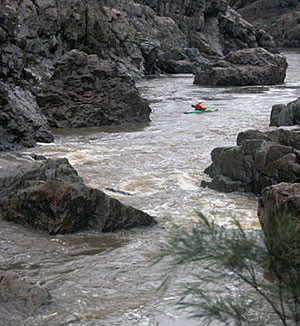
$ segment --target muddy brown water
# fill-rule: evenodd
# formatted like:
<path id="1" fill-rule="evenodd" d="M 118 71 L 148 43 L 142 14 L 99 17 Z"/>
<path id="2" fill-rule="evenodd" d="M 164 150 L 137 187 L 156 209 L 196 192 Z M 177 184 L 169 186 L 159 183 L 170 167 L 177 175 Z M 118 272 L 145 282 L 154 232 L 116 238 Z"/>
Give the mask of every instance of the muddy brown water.
<path id="1" fill-rule="evenodd" d="M 119 126 L 70 130 L 55 130 L 55 143 L 46 145 L 42 144 L 30 151 L 50 157 L 67 157 L 88 185 L 104 190 L 124 203 L 145 211 L 157 217 L 159 227 L 138 229 L 110 234 L 102 234 L 95 231 L 86 231 L 70 235 L 51 236 L 0 220 L 0 254 L 2 271 L 11 271 L 35 281 L 49 290 L 53 298 L 53 305 L 31 317 L 24 319 L 16 314 L 13 318 L 5 310 L 0 317 L 0 325 L 22 325 L 141 326 L 195 326 L 198 322 L 188 319 L 188 313 L 176 310 L 174 304 L 178 298 L 177 290 L 188 279 L 187 275 L 177 278 L 171 288 L 164 294 L 156 291 L 161 279 L 162 264 L 151 268 L 149 261 L 174 228 L 191 226 L 197 219 L 196 210 L 200 211 L 220 225 L 231 227 L 232 216 L 238 218 L 246 229 L 259 229 L 257 217 L 257 200 L 254 195 L 236 193 L 226 194 L 200 187 L 201 180 L 209 178 L 202 171 L 211 164 L 210 153 L 214 147 L 235 145 L 238 132 L 250 129 L 263 129 L 268 127 L 272 105 L 280 103 L 286 104 L 300 96 L 300 51 L 282 50 L 288 60 L 289 66 L 285 84 L 273 86 L 213 88 L 193 85 L 193 75 L 164 76 L 146 79 L 137 84 L 143 96 L 149 100 L 152 111 L 150 123 L 133 126 Z M 196 100 L 201 100 L 205 106 L 218 108 L 217 112 L 202 114 L 183 114 Z M 109 188 L 120 192 L 111 192 Z"/>

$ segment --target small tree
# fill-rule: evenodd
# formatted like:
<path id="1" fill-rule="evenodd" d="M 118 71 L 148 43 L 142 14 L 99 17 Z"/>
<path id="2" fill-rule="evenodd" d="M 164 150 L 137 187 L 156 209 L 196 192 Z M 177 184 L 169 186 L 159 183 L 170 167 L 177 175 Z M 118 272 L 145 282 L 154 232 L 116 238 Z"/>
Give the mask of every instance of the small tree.
<path id="1" fill-rule="evenodd" d="M 179 230 L 171 238 L 155 259 L 154 263 L 167 259 L 166 276 L 161 287 L 168 287 L 174 275 L 183 268 L 189 270 L 189 280 L 181 294 L 181 298 L 177 304 L 179 309 L 188 308 L 191 312 L 191 317 L 200 319 L 200 325 L 209 325 L 214 321 L 219 321 L 220 325 L 252 326 L 267 325 L 300 325 L 299 317 L 300 301 L 300 266 L 299 253 L 300 233 L 289 218 L 280 218 L 274 227 L 271 234 L 266 238 L 261 231 L 244 231 L 238 221 L 234 220 L 235 229 L 229 230 L 225 229 L 208 220 L 203 214 L 199 213 L 200 223 L 191 230 Z M 235 295 L 229 291 L 219 292 L 227 284 L 238 284 L 240 290 Z M 218 289 L 219 293 L 214 289 Z"/>

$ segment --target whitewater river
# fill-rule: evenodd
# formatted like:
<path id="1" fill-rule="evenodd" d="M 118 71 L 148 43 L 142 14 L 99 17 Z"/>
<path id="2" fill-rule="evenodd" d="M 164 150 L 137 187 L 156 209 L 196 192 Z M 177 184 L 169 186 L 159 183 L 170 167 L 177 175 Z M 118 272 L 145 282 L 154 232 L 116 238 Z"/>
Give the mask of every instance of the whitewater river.
<path id="1" fill-rule="evenodd" d="M 159 247 L 167 238 L 170 231 L 179 226 L 190 227 L 197 218 L 197 209 L 224 227 L 230 227 L 232 217 L 237 217 L 246 229 L 259 229 L 257 214 L 257 200 L 254 195 L 236 193 L 226 194 L 200 187 L 201 180 L 209 178 L 202 171 L 211 164 L 210 153 L 214 147 L 235 145 L 237 134 L 242 131 L 256 128 L 263 129 L 268 127 L 272 105 L 280 103 L 286 104 L 300 96 L 300 52 L 285 50 L 289 65 L 286 82 L 277 86 L 212 88 L 193 85 L 193 75 L 168 76 L 152 78 L 138 83 L 138 87 L 143 96 L 148 99 L 152 110 L 151 123 L 135 126 L 94 128 L 90 129 L 55 131 L 55 144 L 38 147 L 30 151 L 52 157 L 67 157 L 83 178 L 87 185 L 104 190 L 124 203 L 133 206 L 156 216 L 159 226 L 109 234 L 102 234 L 96 231 L 87 231 L 69 235 L 52 236 L 6 222 L 0 221 L 0 269 L 13 271 L 22 276 L 35 280 L 50 291 L 54 303 L 47 309 L 33 317 L 11 321 L 5 320 L 6 316 L 0 316 L 0 325 L 22 325 L 141 326 L 195 326 L 198 322 L 188 319 L 188 314 L 173 308 L 178 297 L 175 290 L 188 279 L 187 275 L 176 279 L 174 285 L 165 294 L 156 291 L 161 279 L 162 264 L 150 268 L 150 258 L 158 251 Z M 218 112 L 203 114 L 183 114 L 196 100 L 201 100 L 205 106 L 219 108 Z M 104 189 L 111 188 L 125 193 L 114 193 Z"/>

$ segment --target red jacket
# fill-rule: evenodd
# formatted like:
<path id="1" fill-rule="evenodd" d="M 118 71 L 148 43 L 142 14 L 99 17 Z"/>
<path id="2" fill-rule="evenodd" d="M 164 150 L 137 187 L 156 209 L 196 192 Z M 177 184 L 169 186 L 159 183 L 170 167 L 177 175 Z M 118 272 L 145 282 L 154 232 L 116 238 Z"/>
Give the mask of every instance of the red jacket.
<path id="1" fill-rule="evenodd" d="M 195 105 L 195 109 L 201 111 L 205 109 L 204 106 L 200 103 L 198 103 Z"/>

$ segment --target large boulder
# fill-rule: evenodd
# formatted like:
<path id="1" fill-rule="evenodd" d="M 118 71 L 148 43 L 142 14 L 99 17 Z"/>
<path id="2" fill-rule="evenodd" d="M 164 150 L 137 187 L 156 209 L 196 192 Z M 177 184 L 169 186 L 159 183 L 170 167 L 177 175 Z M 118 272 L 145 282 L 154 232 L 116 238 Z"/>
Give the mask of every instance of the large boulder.
<path id="1" fill-rule="evenodd" d="M 74 232 L 89 227 L 104 232 L 126 229 L 134 227 L 151 225 L 156 223 L 152 217 L 145 213 L 132 207 L 124 205 L 116 199 L 109 196 L 100 190 L 87 187 L 66 159 L 46 159 L 40 156 L 34 159 L 30 156 L 13 157 L 11 155 L 0 158 L 0 164 L 2 168 L 0 172 L 0 217 L 5 220 L 33 227 L 53 234 Z"/>
<path id="2" fill-rule="evenodd" d="M 0 81 L 0 135 L 1 133 L 0 142 L 0 151 L 13 150 L 17 150 L 24 147 L 32 147 L 36 145 L 36 142 L 52 142 L 54 138 L 51 131 L 48 123 L 44 116 L 41 113 L 34 97 L 29 91 L 25 91 L 18 87 L 10 87 Z"/>
<path id="3" fill-rule="evenodd" d="M 65 55 L 57 65 L 53 75 L 43 90 L 37 97 L 38 104 L 52 127 L 69 127 L 73 128 L 128 123 L 145 122 L 149 121 L 149 117 L 151 110 L 146 101 L 142 99 L 131 78 L 122 67 L 115 62 L 111 62 L 106 60 L 101 60 L 95 55 L 88 55 L 82 51 L 72 50 Z"/>
<path id="4" fill-rule="evenodd" d="M 273 54 L 262 48 L 254 48 L 252 49 L 245 49 L 237 51 L 233 51 L 222 59 L 216 62 L 208 64 L 197 73 L 194 80 L 194 84 L 218 86 L 237 86 L 260 85 L 270 85 L 282 83 L 286 77 L 287 63 L 286 58 L 279 54 Z"/>
<path id="5" fill-rule="evenodd" d="M 251 130 L 243 132 L 238 135 L 236 147 L 215 148 L 211 154 L 213 164 L 204 171 L 212 178 L 212 181 L 202 181 L 202 186 L 226 192 L 238 191 L 253 192 L 258 195 L 265 187 L 283 182 L 293 182 L 300 177 L 300 129 L 279 129 L 263 132 L 256 130 Z"/>
<path id="6" fill-rule="evenodd" d="M 296 100 L 291 102 L 286 105 L 282 104 L 273 105 L 271 113 L 270 122 L 270 126 L 288 126 L 299 125 L 300 123 L 300 97 Z"/>

